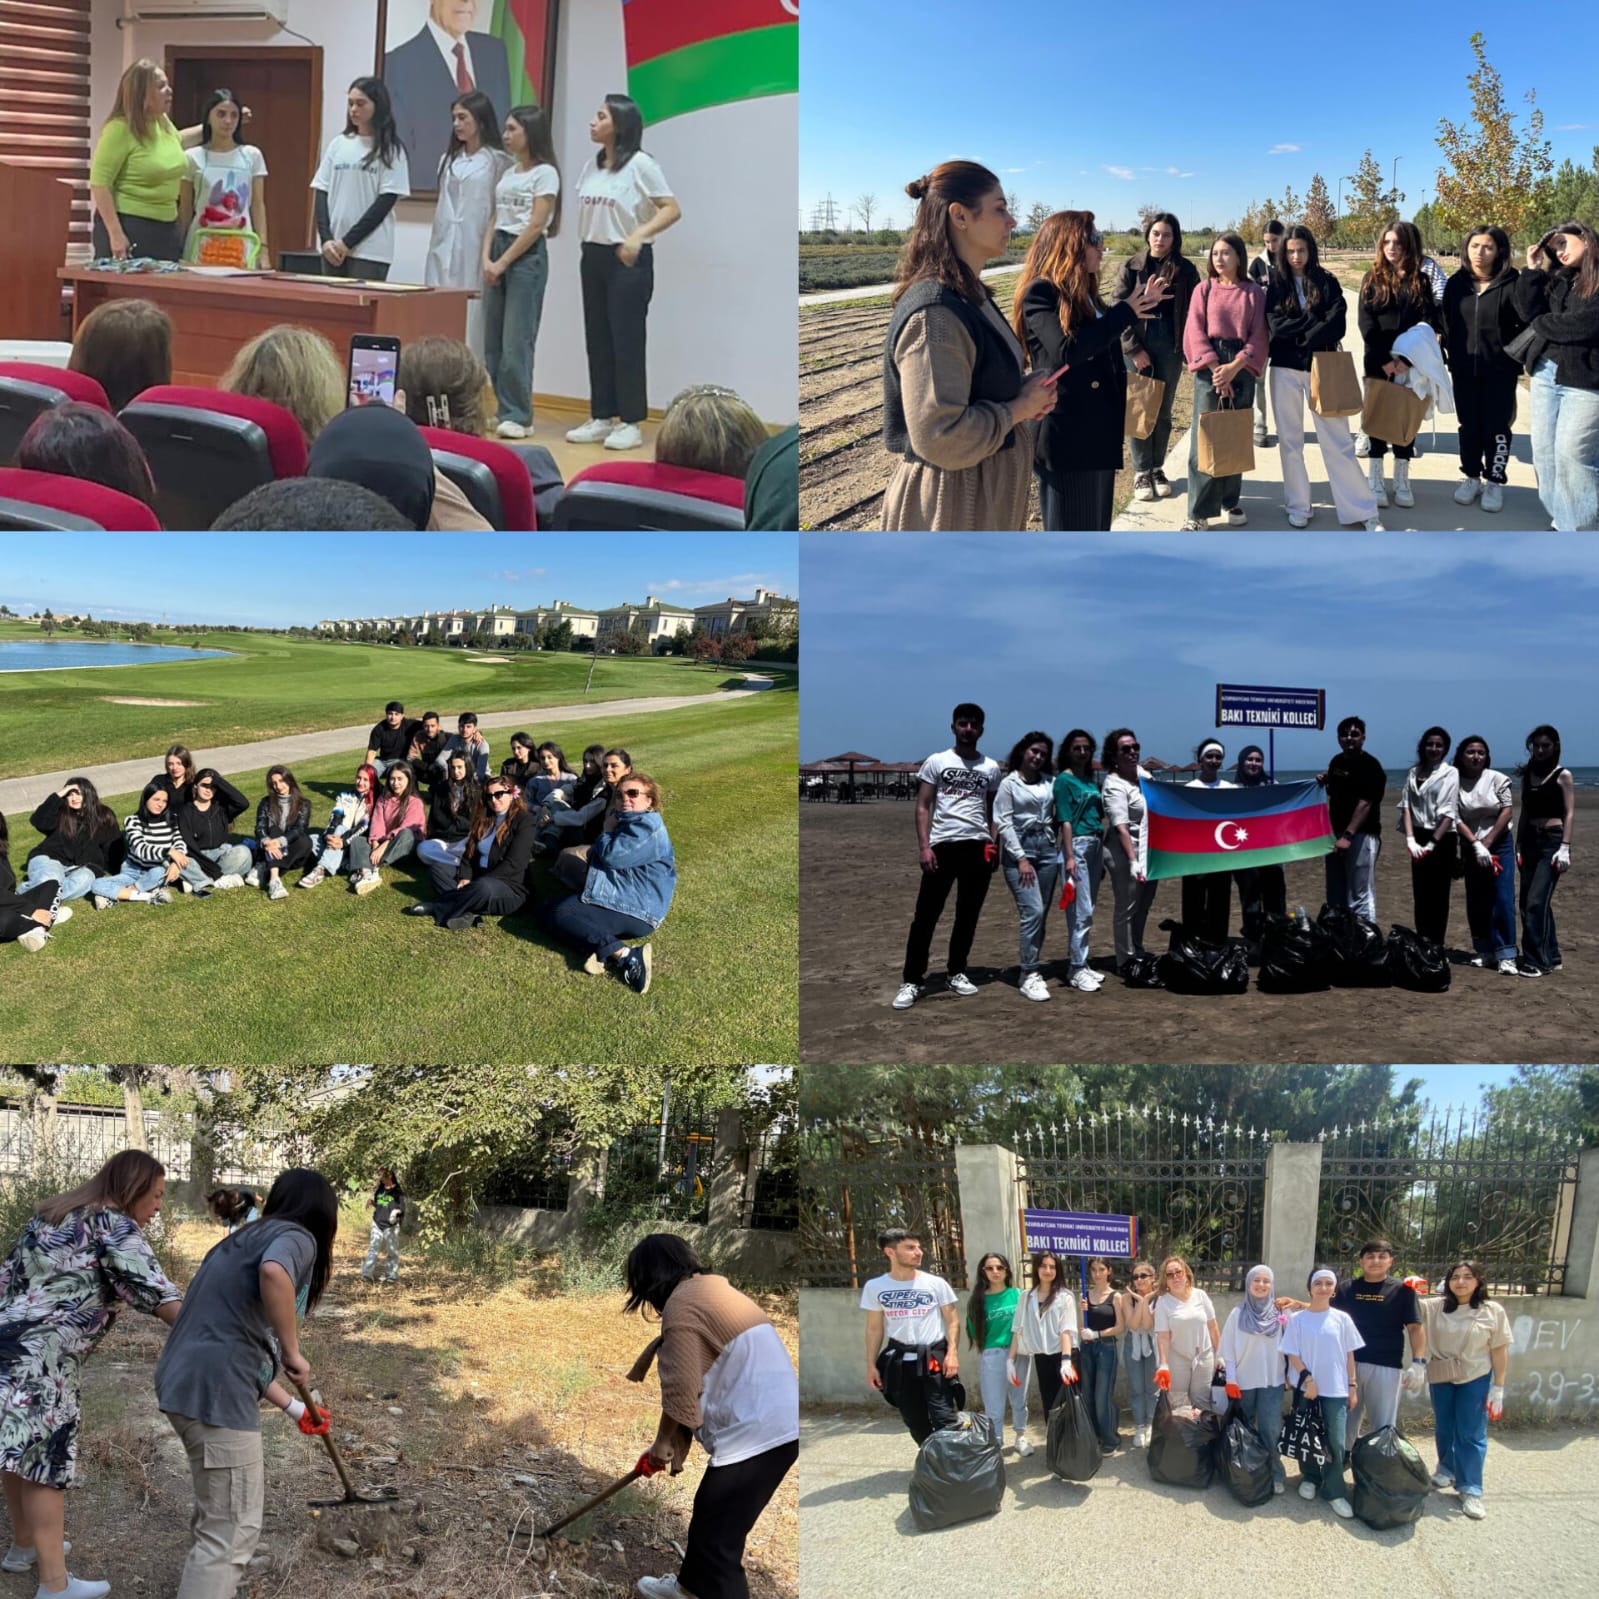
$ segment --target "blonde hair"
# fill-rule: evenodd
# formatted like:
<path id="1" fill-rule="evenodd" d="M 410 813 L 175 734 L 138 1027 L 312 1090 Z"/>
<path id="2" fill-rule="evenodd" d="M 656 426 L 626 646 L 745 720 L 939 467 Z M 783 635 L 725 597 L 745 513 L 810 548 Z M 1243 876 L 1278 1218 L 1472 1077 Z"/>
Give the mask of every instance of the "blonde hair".
<path id="1" fill-rule="evenodd" d="M 1184 1258 L 1174 1255 L 1169 1255 L 1160 1263 L 1158 1291 L 1163 1293 L 1168 1291 L 1165 1286 L 1167 1269 L 1173 1264 L 1177 1264 L 1183 1268 L 1189 1289 L 1193 1289 L 1195 1285 L 1195 1279 L 1190 1265 Z"/>
<path id="2" fill-rule="evenodd" d="M 146 1151 L 130 1149 L 120 1152 L 109 1159 L 92 1178 L 75 1188 L 56 1195 L 39 1205 L 36 1215 L 50 1225 L 59 1225 L 73 1211 L 89 1208 L 112 1208 L 127 1212 L 165 1176 L 165 1167 Z"/>
<path id="3" fill-rule="evenodd" d="M 224 391 L 270 401 L 292 412 L 310 445 L 325 425 L 345 408 L 346 395 L 343 373 L 332 344 L 321 334 L 306 328 L 286 324 L 274 326 L 255 336 L 240 348 L 218 385 Z"/>
<path id="4" fill-rule="evenodd" d="M 655 458 L 658 463 L 722 474 L 743 480 L 756 451 L 767 441 L 766 429 L 755 411 L 732 390 L 714 385 L 700 385 L 681 391 L 669 404 L 656 439 Z"/>
<path id="5" fill-rule="evenodd" d="M 433 426 L 473 436 L 483 436 L 496 410 L 486 368 L 473 350 L 461 341 L 440 336 L 428 336 L 402 348 L 396 383 L 406 392 L 406 413 L 418 426 Z"/>
<path id="6" fill-rule="evenodd" d="M 154 75 L 163 70 L 157 63 L 147 58 L 141 58 L 126 69 L 119 82 L 115 104 L 107 121 L 123 119 L 137 142 L 144 143 L 154 129 L 164 124 L 170 126 L 170 118 L 163 116 L 153 125 L 146 108 Z"/>

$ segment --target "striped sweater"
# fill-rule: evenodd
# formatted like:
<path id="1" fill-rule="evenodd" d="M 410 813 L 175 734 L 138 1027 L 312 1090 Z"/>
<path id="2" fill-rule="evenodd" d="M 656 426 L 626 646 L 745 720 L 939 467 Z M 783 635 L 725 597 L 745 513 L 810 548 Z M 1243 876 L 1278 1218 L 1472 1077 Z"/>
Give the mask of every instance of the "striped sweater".
<path id="1" fill-rule="evenodd" d="M 173 851 L 183 851 L 183 842 L 175 819 L 167 811 L 155 817 L 136 812 L 125 819 L 124 834 L 126 859 L 141 868 L 167 864 Z"/>

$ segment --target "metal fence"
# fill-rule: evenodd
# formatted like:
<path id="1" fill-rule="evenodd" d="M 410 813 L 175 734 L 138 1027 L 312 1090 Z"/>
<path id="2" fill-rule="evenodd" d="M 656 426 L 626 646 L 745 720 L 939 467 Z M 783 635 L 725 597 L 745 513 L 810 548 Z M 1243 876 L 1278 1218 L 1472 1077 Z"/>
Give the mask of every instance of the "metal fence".
<path id="1" fill-rule="evenodd" d="M 1200 1287 L 1242 1291 L 1244 1273 L 1262 1258 L 1268 1132 L 1211 1118 L 1147 1106 L 1089 1113 L 1039 1126 L 1018 1126 L 1009 1142 L 1020 1158 L 1025 1203 L 1031 1207 L 1133 1215 L 1139 1219 L 1140 1254 L 1158 1261 L 1169 1253 L 1186 1258 Z"/>
<path id="2" fill-rule="evenodd" d="M 1569 1132 L 1527 1117 L 1486 1117 L 1472 1111 L 1448 1110 L 1427 1118 L 1382 1120 L 1326 1129 L 1318 1137 L 1323 1146 L 1317 1224 L 1318 1256 L 1345 1269 L 1356 1261 L 1361 1244 L 1377 1236 L 1392 1241 L 1400 1271 L 1421 1273 L 1436 1284 L 1457 1259 L 1478 1260 L 1494 1290 L 1519 1293 L 1564 1293 L 1569 1231 L 1577 1184 L 1578 1149 Z"/>
<path id="3" fill-rule="evenodd" d="M 945 1278 L 957 1289 L 967 1286 L 954 1138 L 950 1130 L 886 1123 L 852 1124 L 815 1120 L 803 1125 L 799 1137 L 800 1183 L 798 1218 L 801 1252 L 801 1283 L 810 1287 L 858 1287 L 887 1268 L 876 1240 L 880 1230 L 898 1225 L 916 1231 L 924 1247 L 923 1269 Z"/>
<path id="4" fill-rule="evenodd" d="M 704 1224 L 708 1220 L 709 1192 L 713 1173 L 733 1157 L 733 1152 L 716 1148 L 716 1109 L 699 1100 L 671 1095 L 663 1114 L 612 1141 L 607 1154 L 605 1189 L 606 1201 L 650 1207 L 661 1219 Z"/>
<path id="5" fill-rule="evenodd" d="M 798 1227 L 799 1184 L 798 1179 L 799 1144 L 797 1127 L 791 1117 L 764 1127 L 755 1137 L 745 1172 L 740 1211 L 742 1226 L 793 1231 Z"/>

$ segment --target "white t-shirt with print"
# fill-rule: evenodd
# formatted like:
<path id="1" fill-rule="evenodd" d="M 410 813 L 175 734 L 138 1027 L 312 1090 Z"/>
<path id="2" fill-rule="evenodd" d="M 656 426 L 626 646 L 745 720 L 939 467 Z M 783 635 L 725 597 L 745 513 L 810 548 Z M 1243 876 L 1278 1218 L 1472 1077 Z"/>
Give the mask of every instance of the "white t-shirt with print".
<path id="1" fill-rule="evenodd" d="M 327 193 L 332 237 L 342 239 L 382 193 L 404 198 L 410 195 L 408 159 L 403 149 L 397 151 L 392 164 L 374 161 L 370 166 L 364 164 L 373 147 L 371 137 L 342 133 L 329 142 L 310 187 Z M 376 262 L 392 263 L 395 252 L 396 223 L 393 209 L 376 228 L 352 250 L 352 256 Z"/>
<path id="2" fill-rule="evenodd" d="M 1461 779 L 1458 796 L 1458 819 L 1479 836 L 1491 829 L 1503 808 L 1512 805 L 1512 785 L 1509 776 L 1492 768 L 1485 768 L 1476 781 L 1468 787 Z"/>
<path id="3" fill-rule="evenodd" d="M 536 198 L 545 195 L 553 197 L 560 193 L 560 177 L 555 167 L 547 163 L 539 163 L 524 171 L 514 166 L 501 177 L 496 187 L 494 227 L 515 236 L 528 226 Z"/>
<path id="4" fill-rule="evenodd" d="M 254 180 L 268 175 L 263 154 L 256 146 L 245 144 L 224 152 L 207 145 L 192 147 L 185 152 L 194 193 L 194 214 L 189 236 L 200 228 L 233 228 L 255 231 L 251 210 Z"/>
<path id="5" fill-rule="evenodd" d="M 933 1344 L 946 1336 L 940 1307 L 956 1303 L 956 1295 L 948 1283 L 937 1275 L 917 1270 L 912 1280 L 899 1280 L 886 1273 L 870 1280 L 863 1287 L 859 1308 L 884 1314 L 885 1336 L 907 1346 Z"/>
<path id="6" fill-rule="evenodd" d="M 1295 1355 L 1303 1362 L 1316 1384 L 1319 1398 L 1347 1397 L 1349 1391 L 1347 1355 L 1364 1347 L 1364 1342 L 1352 1318 L 1345 1311 L 1330 1309 L 1320 1312 L 1305 1310 L 1291 1314 L 1282 1339 L 1281 1349 L 1284 1356 Z M 1297 1383 L 1297 1374 L 1289 1367 L 1288 1382 Z"/>
<path id="7" fill-rule="evenodd" d="M 991 757 L 980 755 L 970 759 L 962 757 L 952 748 L 927 757 L 918 773 L 919 781 L 935 785 L 936 792 L 929 834 L 930 844 L 962 840 L 984 840 L 989 839 L 988 798 L 998 787 L 1002 774 L 1000 764 Z"/>
<path id="8" fill-rule="evenodd" d="M 620 170 L 599 167 L 597 158 L 590 158 L 577 183 L 581 215 L 581 238 L 584 243 L 616 244 L 624 242 L 640 225 L 654 216 L 658 201 L 672 197 L 672 191 L 658 163 L 644 151 L 636 152 Z"/>

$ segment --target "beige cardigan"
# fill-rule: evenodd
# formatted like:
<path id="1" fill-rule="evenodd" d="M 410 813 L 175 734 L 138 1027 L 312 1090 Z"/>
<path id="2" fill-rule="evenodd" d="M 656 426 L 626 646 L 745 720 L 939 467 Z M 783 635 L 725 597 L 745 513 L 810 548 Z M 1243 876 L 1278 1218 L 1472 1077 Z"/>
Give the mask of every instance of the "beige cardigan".
<path id="1" fill-rule="evenodd" d="M 630 1381 L 642 1382 L 658 1355 L 662 1413 L 693 1431 L 702 1424 L 701 1399 L 705 1377 L 728 1343 L 752 1328 L 770 1324 L 770 1319 L 754 1302 L 719 1275 L 703 1274 L 683 1279 L 668 1298 L 661 1320 L 661 1335 L 647 1346 L 627 1375 Z"/>

